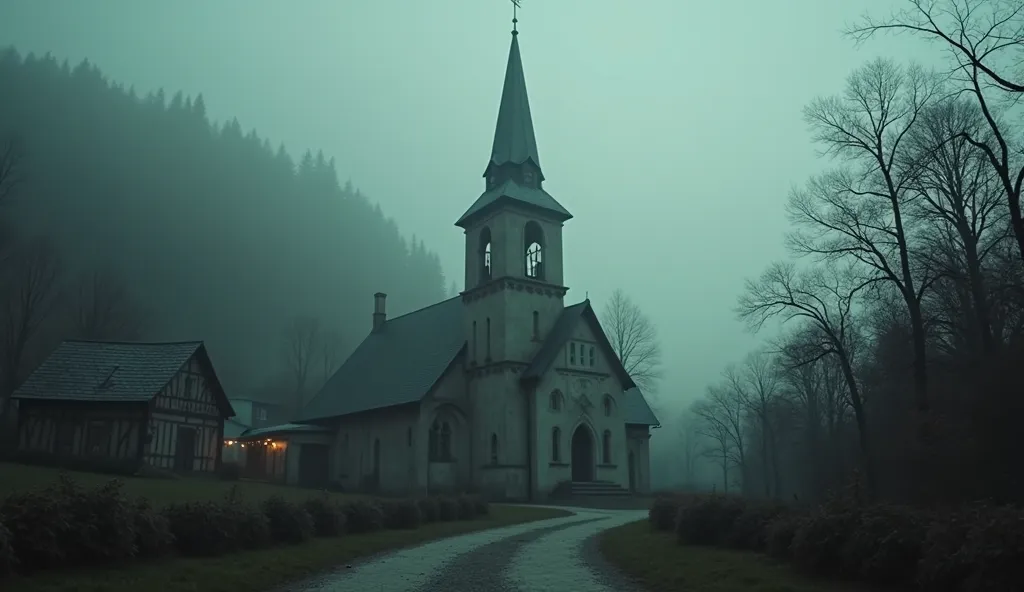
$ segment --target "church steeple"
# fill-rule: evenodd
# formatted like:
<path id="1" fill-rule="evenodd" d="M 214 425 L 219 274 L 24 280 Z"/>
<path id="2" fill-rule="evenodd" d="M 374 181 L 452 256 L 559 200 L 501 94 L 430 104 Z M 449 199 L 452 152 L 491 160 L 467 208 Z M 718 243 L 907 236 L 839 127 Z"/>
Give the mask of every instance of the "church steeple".
<path id="1" fill-rule="evenodd" d="M 529 163 L 543 180 L 525 80 L 518 41 L 518 32 L 514 27 L 493 142 L 491 157 L 484 174 L 485 177 L 495 176 L 506 177 L 516 169 L 522 169 L 523 165 Z M 494 179 L 499 182 L 507 179 Z"/>

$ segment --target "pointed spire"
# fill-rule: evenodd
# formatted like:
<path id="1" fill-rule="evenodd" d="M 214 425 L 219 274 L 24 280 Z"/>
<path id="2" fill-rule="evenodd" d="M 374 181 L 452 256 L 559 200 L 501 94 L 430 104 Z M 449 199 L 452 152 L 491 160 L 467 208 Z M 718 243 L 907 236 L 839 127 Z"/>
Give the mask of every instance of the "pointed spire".
<path id="1" fill-rule="evenodd" d="M 529 160 L 539 171 L 540 163 L 518 42 L 518 33 L 514 27 L 502 94 L 497 120 L 491 157 L 485 177 L 492 168 L 501 167 L 508 164 L 521 165 Z"/>

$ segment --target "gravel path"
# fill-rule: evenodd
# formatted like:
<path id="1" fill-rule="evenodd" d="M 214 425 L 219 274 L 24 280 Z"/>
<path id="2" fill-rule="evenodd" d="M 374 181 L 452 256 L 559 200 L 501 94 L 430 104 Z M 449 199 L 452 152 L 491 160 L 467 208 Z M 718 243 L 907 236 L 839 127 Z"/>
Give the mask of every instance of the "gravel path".
<path id="1" fill-rule="evenodd" d="M 644 517 L 645 512 L 596 510 L 569 508 L 575 515 L 457 536 L 376 557 L 355 565 L 283 588 L 282 592 L 337 592 L 353 590 L 372 592 L 543 592 L 549 591 L 612 592 L 632 592 L 633 588 L 602 560 L 596 550 L 595 537 L 600 531 Z"/>

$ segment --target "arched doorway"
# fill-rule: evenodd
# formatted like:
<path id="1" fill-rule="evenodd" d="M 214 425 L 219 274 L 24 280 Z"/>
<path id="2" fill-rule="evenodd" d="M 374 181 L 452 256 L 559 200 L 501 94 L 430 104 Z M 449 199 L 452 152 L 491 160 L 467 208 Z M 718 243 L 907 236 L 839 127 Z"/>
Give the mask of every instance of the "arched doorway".
<path id="1" fill-rule="evenodd" d="M 580 425 L 573 434 L 571 442 L 571 479 L 575 482 L 587 482 L 594 480 L 594 442 L 590 431 L 585 425 Z"/>

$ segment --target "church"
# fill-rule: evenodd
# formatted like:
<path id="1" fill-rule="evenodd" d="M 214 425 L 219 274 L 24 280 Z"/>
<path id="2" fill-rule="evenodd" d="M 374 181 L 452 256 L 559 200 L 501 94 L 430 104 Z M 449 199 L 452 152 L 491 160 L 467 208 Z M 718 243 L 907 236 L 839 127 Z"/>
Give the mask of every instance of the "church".
<path id="1" fill-rule="evenodd" d="M 252 431 L 239 440 L 274 442 L 276 452 L 285 454 L 288 483 L 336 483 L 344 489 L 402 493 L 479 491 L 494 499 L 541 500 L 558 491 L 589 482 L 624 491 L 647 492 L 650 486 L 649 437 L 658 420 L 615 354 L 589 300 L 565 306 L 562 228 L 573 216 L 545 190 L 518 43 L 518 32 L 513 31 L 491 155 L 484 171 L 485 190 L 454 224 L 465 232 L 465 290 L 456 297 L 396 318 L 387 318 L 385 294 L 375 293 L 371 332 L 291 424 Z"/>

